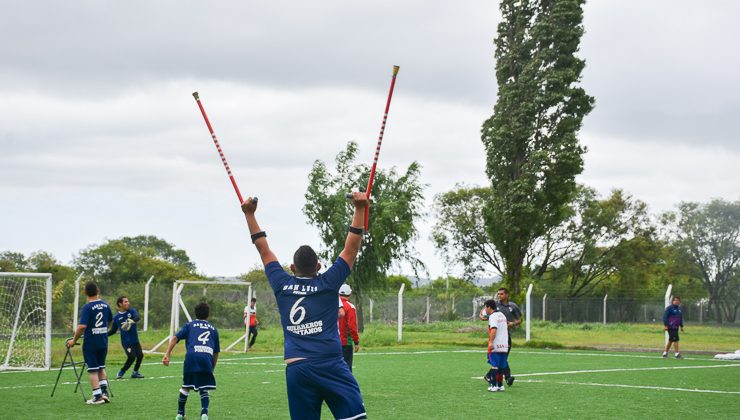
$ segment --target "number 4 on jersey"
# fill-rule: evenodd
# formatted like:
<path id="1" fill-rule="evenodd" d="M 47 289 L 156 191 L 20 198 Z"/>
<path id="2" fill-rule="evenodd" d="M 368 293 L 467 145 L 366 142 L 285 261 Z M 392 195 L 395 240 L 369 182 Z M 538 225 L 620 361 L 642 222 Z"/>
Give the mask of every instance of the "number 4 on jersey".
<path id="1" fill-rule="evenodd" d="M 210 338 L 211 331 L 205 331 L 198 336 L 197 340 L 201 342 L 205 346 L 208 342 Z"/>

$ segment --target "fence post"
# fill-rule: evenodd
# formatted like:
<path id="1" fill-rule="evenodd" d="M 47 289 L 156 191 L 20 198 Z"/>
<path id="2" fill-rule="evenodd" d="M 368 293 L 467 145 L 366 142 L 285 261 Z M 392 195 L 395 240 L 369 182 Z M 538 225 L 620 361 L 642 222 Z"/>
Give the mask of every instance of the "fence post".
<path id="1" fill-rule="evenodd" d="M 603 300 L 603 324 L 606 325 L 607 321 L 607 302 L 608 294 L 606 294 Z"/>
<path id="2" fill-rule="evenodd" d="M 526 341 L 530 341 L 531 319 L 531 297 L 533 285 L 530 283 L 527 290 L 526 297 Z"/>
<path id="3" fill-rule="evenodd" d="M 374 303 L 372 298 L 369 298 L 369 314 L 370 322 L 373 322 L 373 303 Z"/>
<path id="4" fill-rule="evenodd" d="M 428 295 L 426 298 L 426 307 L 425 322 L 428 324 L 430 321 L 430 298 Z"/>
<path id="5" fill-rule="evenodd" d="M 73 320 L 72 331 L 75 332 L 77 328 L 78 324 L 79 303 L 79 299 L 80 281 L 82 277 L 82 274 L 79 274 L 75 281 L 74 301 L 73 310 Z"/>
<path id="6" fill-rule="evenodd" d="M 666 290 L 666 292 L 664 298 L 664 309 L 668 307 L 670 305 L 671 301 L 672 284 L 669 284 Z M 668 342 L 669 338 L 668 333 L 666 330 L 664 334 L 665 336 L 665 340 L 664 345 L 667 345 L 669 341 Z"/>
<path id="7" fill-rule="evenodd" d="M 402 283 L 398 293 L 398 342 L 400 343 L 402 340 L 403 318 L 403 294 L 405 287 L 405 283 Z"/>
<path id="8" fill-rule="evenodd" d="M 700 300 L 699 307 L 699 322 L 702 323 L 703 323 L 703 301 Z"/>
<path id="9" fill-rule="evenodd" d="M 547 293 L 545 293 L 543 297 L 542 310 L 542 320 L 545 321 L 546 319 L 546 303 Z"/>
<path id="10" fill-rule="evenodd" d="M 154 278 L 154 276 L 150 276 L 148 280 L 145 285 L 144 304 L 144 322 L 143 331 L 147 331 L 148 329 L 148 321 L 149 299 L 149 291 L 150 285 Z"/>

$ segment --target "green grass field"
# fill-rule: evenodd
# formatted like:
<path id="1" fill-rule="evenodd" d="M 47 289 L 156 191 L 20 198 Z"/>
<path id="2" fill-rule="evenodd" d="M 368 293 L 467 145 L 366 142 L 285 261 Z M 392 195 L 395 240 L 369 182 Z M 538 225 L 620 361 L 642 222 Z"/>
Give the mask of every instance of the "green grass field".
<path id="1" fill-rule="evenodd" d="M 367 347 L 355 356 L 355 374 L 360 384 L 369 417 L 384 419 L 460 419 L 505 416 L 523 418 L 697 418 L 737 418 L 740 412 L 740 362 L 717 361 L 706 355 L 688 355 L 682 360 L 659 358 L 659 352 L 625 352 L 515 347 L 509 359 L 517 382 L 503 393 L 490 393 L 481 377 L 487 370 L 484 351 L 485 331 L 476 324 L 462 322 L 433 325 L 411 325 L 405 332 L 405 345 L 395 345 L 395 330 L 389 326 L 370 325 L 363 338 Z M 183 355 L 180 351 L 169 368 L 160 364 L 161 355 L 147 355 L 141 370 L 147 379 L 112 380 L 113 403 L 102 406 L 85 406 L 79 394 L 74 394 L 72 370 L 65 371 L 55 397 L 49 398 L 58 371 L 0 373 L 0 414 L 4 419 L 55 418 L 175 418 Z M 284 367 L 280 353 L 281 340 L 279 328 L 268 328 L 261 331 L 256 351 L 249 353 L 224 353 L 216 370 L 218 389 L 211 394 L 211 419 L 288 419 Z M 616 343 L 620 348 L 630 343 L 623 338 L 634 334 L 636 341 L 648 333 L 660 345 L 661 335 L 652 333 L 652 327 L 600 326 L 551 326 L 541 326 L 540 332 L 548 332 L 539 342 L 556 342 L 560 345 L 579 346 L 596 342 L 600 336 L 610 337 L 622 331 L 623 342 Z M 740 347 L 737 328 L 694 327 L 682 337 L 684 348 L 689 351 L 697 337 L 723 337 L 720 343 L 705 343 L 705 349 L 718 346 L 727 350 Z M 112 340 L 108 367 L 112 377 L 123 360 L 118 340 Z M 199 399 L 195 394 L 188 403 L 188 414 L 199 414 Z M 237 332 L 223 331 L 222 345 L 236 338 Z M 143 334 L 144 343 L 158 341 L 158 333 Z M 84 383 L 84 390 L 89 396 L 89 385 Z M 326 408 L 323 417 L 332 418 Z M 60 351 L 53 359 L 59 363 Z"/>

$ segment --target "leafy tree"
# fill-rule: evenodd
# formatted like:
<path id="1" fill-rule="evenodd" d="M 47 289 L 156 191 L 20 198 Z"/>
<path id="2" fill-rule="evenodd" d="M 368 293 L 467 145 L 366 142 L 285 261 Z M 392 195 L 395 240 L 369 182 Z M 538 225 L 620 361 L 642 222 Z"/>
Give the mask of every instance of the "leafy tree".
<path id="1" fill-rule="evenodd" d="M 414 161 L 402 175 L 394 169 L 376 172 L 373 188 L 369 229 L 364 238 L 350 281 L 356 296 L 355 302 L 358 308 L 358 322 L 362 328 L 362 291 L 367 288 L 385 287 L 386 273 L 393 265 L 406 260 L 414 270 L 424 269 L 423 263 L 417 258 L 412 244 L 418 234 L 414 223 L 423 213 L 423 185 L 419 182 L 420 166 Z M 346 148 L 335 157 L 335 173 L 331 173 L 324 162 L 317 159 L 309 175 L 309 184 L 305 195 L 306 203 L 303 210 L 310 224 L 318 228 L 323 247 L 319 252 L 323 259 L 330 260 L 338 256 L 344 246 L 348 224 L 354 211 L 345 194 L 356 189 L 358 185 L 366 185 L 369 172 L 368 166 L 355 163 L 359 146 L 354 142 L 349 142 Z"/>
<path id="2" fill-rule="evenodd" d="M 173 245 L 160 238 L 144 235 L 111 240 L 101 245 L 93 245 L 84 250 L 72 261 L 78 271 L 96 280 L 104 290 L 120 284 L 134 283 L 141 282 L 153 274 L 157 280 L 171 281 L 186 277 L 197 277 L 195 264 L 189 258 L 184 250 L 176 249 Z"/>
<path id="3" fill-rule="evenodd" d="M 73 301 L 74 285 L 77 274 L 74 269 L 59 262 L 50 253 L 43 251 L 32 252 L 27 258 L 23 253 L 7 251 L 0 253 L 0 271 L 48 273 L 52 274 L 52 320 L 54 328 L 66 328 L 71 329 Z"/>
<path id="4" fill-rule="evenodd" d="M 437 219 L 432 231 L 432 238 L 437 248 L 441 250 L 448 266 L 462 266 L 466 277 L 475 277 L 493 271 L 500 275 L 504 275 L 504 266 L 501 257 L 491 239 L 487 230 L 483 229 L 484 223 L 483 213 L 485 204 L 492 199 L 492 189 L 487 187 L 468 187 L 458 184 L 453 190 L 436 196 L 434 200 L 434 207 Z"/>
<path id="5" fill-rule="evenodd" d="M 405 284 L 405 290 L 404 288 L 405 293 L 412 291 L 413 285 L 410 279 L 405 276 L 399 275 L 391 275 L 386 277 L 386 283 L 388 287 L 391 291 L 397 291 L 401 288 L 401 284 Z"/>
<path id="6" fill-rule="evenodd" d="M 720 199 L 715 199 L 706 204 L 687 202 L 680 203 L 677 211 L 664 214 L 663 221 L 668 228 L 668 238 L 673 241 L 679 252 L 690 263 L 694 275 L 702 280 L 709 296 L 709 309 L 715 313 L 716 319 L 721 323 L 723 319 L 734 323 L 740 308 L 738 301 L 740 286 L 740 201 L 730 202 Z"/>
<path id="7" fill-rule="evenodd" d="M 565 231 L 570 236 L 564 239 L 568 242 L 567 252 L 561 264 L 552 269 L 551 277 L 554 283 L 563 285 L 568 296 L 575 297 L 590 294 L 622 268 L 621 275 L 627 278 L 629 270 L 637 270 L 640 265 L 656 263 L 659 247 L 653 237 L 655 232 L 650 222 L 645 203 L 635 199 L 619 190 L 614 190 L 610 197 L 600 201 L 592 190 L 584 189 L 582 194 L 574 204 L 575 214 L 566 224 Z"/>
<path id="8" fill-rule="evenodd" d="M 500 7 L 502 17 L 495 42 L 496 74 L 498 85 L 498 98 L 492 117 L 485 121 L 482 128 L 482 138 L 487 154 L 487 173 L 492 185 L 493 195 L 484 208 L 485 227 L 502 258 L 505 281 L 514 294 L 519 294 L 523 266 L 530 247 L 552 227 L 559 225 L 568 215 L 567 205 L 574 197 L 576 190 L 575 176 L 582 172 L 584 148 L 580 145 L 576 136 L 584 117 L 593 107 L 594 100 L 578 85 L 585 62 L 576 56 L 582 34 L 583 0 L 502 0 Z"/>

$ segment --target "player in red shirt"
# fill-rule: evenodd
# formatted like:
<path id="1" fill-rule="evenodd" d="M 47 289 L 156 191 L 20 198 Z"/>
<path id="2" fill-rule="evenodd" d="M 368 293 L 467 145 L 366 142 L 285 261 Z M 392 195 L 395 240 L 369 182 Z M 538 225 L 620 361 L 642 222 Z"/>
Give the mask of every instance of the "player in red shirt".
<path id="1" fill-rule="evenodd" d="M 351 287 L 347 284 L 343 284 L 339 290 L 340 298 L 344 312 L 344 316 L 339 318 L 339 329 L 342 346 L 343 357 L 351 372 L 353 363 L 353 353 L 359 351 L 359 337 L 357 323 L 356 311 L 355 306 L 348 300 L 352 292 Z M 354 345 L 348 341 L 348 336 L 350 336 Z"/>

